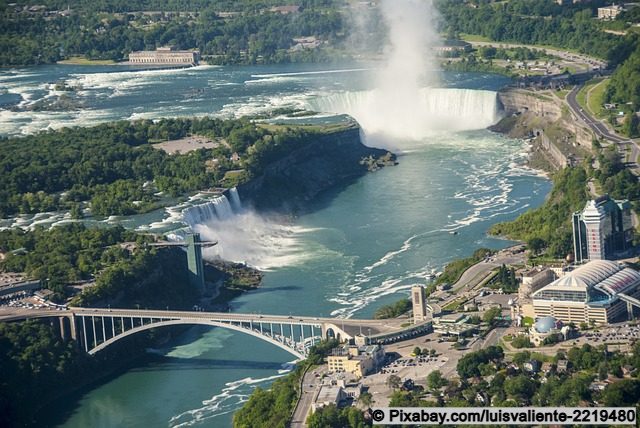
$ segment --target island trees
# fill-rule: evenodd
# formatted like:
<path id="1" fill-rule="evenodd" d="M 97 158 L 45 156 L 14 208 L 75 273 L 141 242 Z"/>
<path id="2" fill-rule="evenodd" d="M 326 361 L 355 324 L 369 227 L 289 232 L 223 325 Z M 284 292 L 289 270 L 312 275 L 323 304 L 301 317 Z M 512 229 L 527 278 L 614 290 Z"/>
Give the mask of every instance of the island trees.
<path id="1" fill-rule="evenodd" d="M 90 201 L 92 213 L 99 215 L 122 215 L 145 212 L 158 208 L 159 200 L 155 195 L 158 190 L 170 196 L 178 196 L 186 192 L 218 186 L 229 187 L 244 182 L 261 173 L 268 164 L 313 142 L 321 133 L 314 127 L 266 127 L 252 122 L 247 118 L 226 121 L 210 118 L 130 122 L 124 121 L 104 124 L 88 128 L 76 128 L 45 132 L 24 137 L 0 138 L 0 179 L 3 183 L 0 193 L 0 217 L 22 213 L 27 214 L 65 209 Z M 179 138 L 196 134 L 220 142 L 210 149 L 200 149 L 184 154 L 169 154 L 153 147 L 153 143 L 169 138 Z M 226 179 L 230 171 L 238 172 L 231 179 Z"/>

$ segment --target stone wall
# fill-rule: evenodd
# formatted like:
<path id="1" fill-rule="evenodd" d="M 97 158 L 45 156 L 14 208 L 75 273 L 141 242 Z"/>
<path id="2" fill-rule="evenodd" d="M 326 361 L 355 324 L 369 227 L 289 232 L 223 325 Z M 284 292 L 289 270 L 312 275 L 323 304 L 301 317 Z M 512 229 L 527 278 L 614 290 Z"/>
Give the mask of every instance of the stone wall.
<path id="1" fill-rule="evenodd" d="M 568 107 L 550 91 L 534 91 L 518 89 L 499 91 L 498 99 L 507 117 L 499 124 L 491 128 L 498 132 L 502 132 L 514 137 L 536 137 L 547 158 L 556 168 L 560 168 L 582 159 L 581 153 L 592 151 L 593 132 L 572 114 Z M 558 134 L 562 134 L 562 141 L 559 140 Z"/>
<path id="2" fill-rule="evenodd" d="M 516 114 L 530 114 L 543 119 L 549 122 L 553 122 L 561 118 L 562 113 L 560 100 L 549 98 L 551 97 L 534 94 L 533 92 L 521 90 L 508 90 L 498 92 L 498 99 L 505 113 L 509 115 Z"/>

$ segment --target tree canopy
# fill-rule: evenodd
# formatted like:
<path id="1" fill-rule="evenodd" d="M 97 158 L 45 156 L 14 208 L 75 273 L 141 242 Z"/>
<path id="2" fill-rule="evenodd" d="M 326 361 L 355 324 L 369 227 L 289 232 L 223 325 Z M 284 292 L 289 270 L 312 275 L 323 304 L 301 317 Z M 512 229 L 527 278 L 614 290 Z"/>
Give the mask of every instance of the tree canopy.
<path id="1" fill-rule="evenodd" d="M 218 64 L 246 64 L 258 62 L 273 63 L 325 59 L 322 46 L 300 52 L 290 51 L 295 38 L 313 36 L 323 40 L 338 41 L 345 37 L 341 15 L 331 0 L 303 0 L 299 12 L 286 14 L 269 11 L 273 6 L 282 6 L 279 2 L 268 0 L 219 1 L 203 0 L 192 2 L 176 1 L 119 1 L 48 2 L 44 10 L 17 12 L 5 2 L 0 8 L 4 13 L 0 25 L 0 66 L 30 65 L 50 63 L 77 55 L 82 55 L 89 59 L 124 60 L 131 51 L 149 50 L 168 45 L 183 49 L 198 49 L 203 56 Z M 67 7 L 71 8 L 71 13 L 61 14 Z"/>
<path id="2" fill-rule="evenodd" d="M 155 189 L 175 197 L 186 192 L 218 186 L 232 187 L 257 175 L 270 163 L 294 150 L 311 143 L 319 133 L 310 127 L 264 127 L 245 118 L 234 120 L 213 119 L 206 117 L 197 119 L 163 119 L 156 122 L 145 120 L 133 123 L 126 121 L 107 123 L 87 128 L 66 128 L 23 137 L 0 138 L 0 179 L 3 183 L 0 193 L 0 217 L 21 213 L 25 214 L 65 209 L 84 201 L 90 202 L 92 213 L 98 215 L 122 215 L 145 212 L 159 207 Z M 153 143 L 169 139 L 176 139 L 195 134 L 205 136 L 218 143 L 211 149 L 200 149 L 184 154 L 169 154 L 154 147 Z M 240 171 L 232 177 L 227 176 L 228 171 Z"/>

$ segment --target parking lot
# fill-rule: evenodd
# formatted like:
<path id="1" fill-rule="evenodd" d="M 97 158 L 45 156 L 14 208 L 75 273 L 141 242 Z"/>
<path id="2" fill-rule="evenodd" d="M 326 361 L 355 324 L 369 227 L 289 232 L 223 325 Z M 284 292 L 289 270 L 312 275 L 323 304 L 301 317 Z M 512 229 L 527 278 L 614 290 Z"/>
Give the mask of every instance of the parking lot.
<path id="1" fill-rule="evenodd" d="M 428 374 L 435 370 L 440 370 L 450 359 L 442 355 L 436 357 L 424 357 L 420 356 L 412 357 L 400 357 L 389 361 L 377 373 L 368 375 L 363 378 L 362 383 L 373 396 L 373 401 L 372 405 L 383 407 L 389 405 L 389 395 L 393 394 L 393 389 L 387 385 L 387 380 L 390 375 L 395 375 L 399 377 L 403 383 L 406 379 L 412 379 L 416 385 L 426 386 L 426 378 Z"/>
<path id="2" fill-rule="evenodd" d="M 602 328 L 598 328 L 585 331 L 579 338 L 569 341 L 572 342 L 576 342 L 577 345 L 588 343 L 595 346 L 606 343 L 611 344 L 618 344 L 627 343 L 631 341 L 640 339 L 640 328 L 635 324 L 626 322 L 624 323 L 618 323 Z"/>

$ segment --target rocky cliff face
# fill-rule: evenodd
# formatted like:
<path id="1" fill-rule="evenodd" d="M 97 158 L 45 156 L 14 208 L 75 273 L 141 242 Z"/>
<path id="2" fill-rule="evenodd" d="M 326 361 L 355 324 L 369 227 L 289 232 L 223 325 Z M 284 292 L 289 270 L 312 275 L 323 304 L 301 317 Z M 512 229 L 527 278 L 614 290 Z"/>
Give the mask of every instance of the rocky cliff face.
<path id="1" fill-rule="evenodd" d="M 561 117 L 561 101 L 546 95 L 537 95 L 527 91 L 510 90 L 504 91 L 498 93 L 498 99 L 507 115 L 520 114 L 530 114 L 545 119 L 545 121 L 553 122 Z"/>
<path id="2" fill-rule="evenodd" d="M 562 168 L 566 165 L 571 165 L 581 162 L 592 150 L 592 144 L 593 134 L 589 128 L 575 118 L 568 108 L 552 91 L 533 91 L 518 89 L 498 92 L 498 98 L 507 116 L 498 123 L 488 129 L 493 131 L 503 133 L 515 138 L 533 138 L 534 155 L 540 154 L 547 160 L 552 169 Z"/>
<path id="3" fill-rule="evenodd" d="M 321 136 L 313 143 L 268 166 L 262 176 L 238 187 L 238 191 L 243 201 L 247 201 L 259 210 L 280 210 L 289 212 L 304 210 L 312 199 L 325 190 L 346 185 L 361 176 L 367 173 L 367 167 L 360 164 L 361 159 L 372 155 L 376 157 L 384 155 L 387 151 L 367 147 L 362 144 L 359 127 L 355 127 Z"/>

